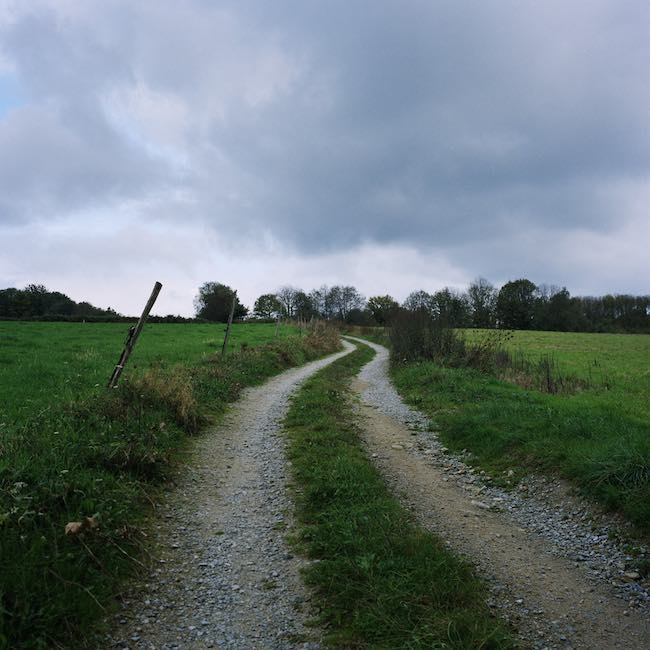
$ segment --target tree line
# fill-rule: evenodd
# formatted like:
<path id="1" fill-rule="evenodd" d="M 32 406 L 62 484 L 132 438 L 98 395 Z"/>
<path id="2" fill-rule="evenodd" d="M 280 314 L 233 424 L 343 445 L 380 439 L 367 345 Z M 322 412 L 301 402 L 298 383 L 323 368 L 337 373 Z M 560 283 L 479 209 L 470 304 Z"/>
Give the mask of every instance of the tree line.
<path id="1" fill-rule="evenodd" d="M 421 291 L 410 293 L 402 307 L 409 309 L 424 309 L 454 327 L 499 328 L 510 329 L 560 331 L 650 333 L 650 296 L 614 295 L 572 297 L 567 288 L 544 284 L 538 285 L 525 278 L 507 282 L 499 289 L 483 278 L 471 282 L 466 291 L 461 292 L 446 288 L 432 294 Z"/>
<path id="2" fill-rule="evenodd" d="M 401 304 L 390 295 L 377 295 L 367 299 L 353 286 L 324 286 L 308 291 L 290 286 L 283 286 L 273 293 L 262 294 L 255 302 L 251 313 L 237 300 L 236 316 L 270 320 L 280 317 L 301 320 L 316 318 L 342 321 L 348 324 L 365 325 L 388 325 L 399 311 L 425 311 L 452 327 L 527 329 L 560 331 L 609 332 L 650 332 L 650 296 L 614 295 L 573 297 L 565 287 L 538 285 L 525 278 L 507 282 L 500 289 L 484 278 L 477 278 L 463 292 L 446 287 L 433 293 L 422 290 L 412 291 Z M 223 299 L 219 318 L 212 318 L 200 291 L 196 305 L 198 318 L 226 321 L 235 292 L 227 286 L 207 282 L 201 289 L 218 286 Z"/>
<path id="3" fill-rule="evenodd" d="M 21 320 L 77 322 L 83 321 L 92 322 L 130 322 L 134 320 L 134 316 L 125 316 L 110 308 L 104 309 L 96 307 L 85 301 L 77 302 L 61 292 L 55 291 L 49 291 L 43 284 L 29 284 L 24 289 L 10 288 L 0 290 L 0 320 Z M 193 322 L 195 318 L 187 318 L 175 315 L 149 316 L 149 322 L 172 322 L 176 323 Z"/>
<path id="4" fill-rule="evenodd" d="M 616 295 L 573 297 L 565 287 L 538 285 L 525 278 L 508 282 L 498 289 L 484 278 L 477 278 L 463 292 L 446 287 L 433 293 L 422 290 L 412 291 L 401 304 L 390 295 L 377 295 L 366 299 L 353 285 L 322 286 L 308 291 L 286 285 L 273 292 L 259 295 L 251 311 L 241 303 L 235 290 L 222 283 L 207 282 L 200 286 L 195 302 L 195 319 L 171 315 L 150 317 L 151 322 L 189 322 L 193 321 L 226 322 L 235 301 L 234 319 L 252 318 L 272 321 L 279 317 L 300 320 L 315 318 L 359 325 L 388 325 L 400 310 L 413 311 L 423 310 L 453 327 L 525 329 L 564 331 L 650 333 L 650 296 Z M 48 290 L 41 284 L 31 284 L 23 289 L 11 288 L 0 290 L 0 319 L 45 320 L 131 321 L 133 317 L 124 316 L 111 309 L 100 309 L 87 302 L 76 302 L 63 293 Z"/>
<path id="5" fill-rule="evenodd" d="M 52 320 L 97 319 L 105 320 L 120 316 L 113 309 L 100 309 L 87 302 L 76 302 L 63 293 L 56 291 L 48 291 L 44 285 L 38 284 L 30 284 L 24 289 L 9 288 L 0 290 L 0 318 L 9 319 L 31 320 L 35 319 Z"/>

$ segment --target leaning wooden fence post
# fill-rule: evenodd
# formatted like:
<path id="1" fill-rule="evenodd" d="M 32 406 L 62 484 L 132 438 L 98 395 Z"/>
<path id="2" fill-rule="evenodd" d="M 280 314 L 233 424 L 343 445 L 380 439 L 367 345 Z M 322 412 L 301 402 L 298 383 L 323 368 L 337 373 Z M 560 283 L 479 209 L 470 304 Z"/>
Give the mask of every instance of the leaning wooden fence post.
<path id="1" fill-rule="evenodd" d="M 156 282 L 139 320 L 135 327 L 130 328 L 125 345 L 124 349 L 107 385 L 108 388 L 115 388 L 126 363 L 136 343 L 142 329 L 157 298 L 162 286 L 161 282 Z"/>
<path id="2" fill-rule="evenodd" d="M 237 298 L 236 291 L 234 292 L 231 310 L 229 316 L 226 332 L 222 349 L 222 356 L 224 356 L 226 352 L 229 337 L 233 319 Z"/>

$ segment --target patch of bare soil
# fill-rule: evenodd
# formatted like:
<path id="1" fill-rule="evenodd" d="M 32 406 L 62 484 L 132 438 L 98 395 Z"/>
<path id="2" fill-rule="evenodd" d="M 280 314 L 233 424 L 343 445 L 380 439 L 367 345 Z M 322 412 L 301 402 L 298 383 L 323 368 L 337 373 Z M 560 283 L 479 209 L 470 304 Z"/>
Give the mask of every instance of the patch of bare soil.
<path id="1" fill-rule="evenodd" d="M 376 366 L 356 381 L 355 388 L 360 397 L 362 435 L 368 452 L 394 491 L 411 510 L 420 524 L 442 538 L 450 548 L 469 559 L 490 585 L 492 596 L 490 604 L 497 615 L 511 622 L 525 647 L 543 648 L 610 649 L 617 648 L 650 649 L 650 619 L 645 606 L 631 607 L 624 594 L 606 578 L 591 574 L 583 564 L 574 561 L 561 549 L 507 512 L 497 508 L 483 497 L 480 478 L 474 475 L 474 470 L 451 458 L 436 440 L 429 446 L 433 433 L 415 431 L 405 423 L 403 417 L 377 405 L 393 403 L 397 393 L 381 396 L 386 378 L 386 350 L 374 344 L 381 354 L 370 363 Z"/>

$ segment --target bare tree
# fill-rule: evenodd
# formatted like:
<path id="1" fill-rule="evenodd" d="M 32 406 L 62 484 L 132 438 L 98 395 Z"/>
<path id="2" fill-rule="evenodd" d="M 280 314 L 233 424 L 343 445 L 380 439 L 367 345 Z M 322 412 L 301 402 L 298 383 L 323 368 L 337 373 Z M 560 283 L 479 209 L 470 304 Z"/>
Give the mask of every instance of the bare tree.
<path id="1" fill-rule="evenodd" d="M 494 327 L 496 320 L 496 309 L 497 291 L 493 285 L 486 278 L 479 277 L 469 285 L 467 292 L 472 323 L 473 327 L 484 328 Z"/>
<path id="2" fill-rule="evenodd" d="M 330 319 L 332 316 L 331 310 L 328 298 L 329 289 L 326 285 L 322 285 L 319 289 L 312 290 L 308 295 L 311 301 L 313 310 L 321 317 L 325 319 Z"/>
<path id="3" fill-rule="evenodd" d="M 345 286 L 341 288 L 341 301 L 342 313 L 345 319 L 347 319 L 353 310 L 363 310 L 366 302 L 364 296 L 358 292 L 356 288 L 352 286 Z"/>
<path id="4" fill-rule="evenodd" d="M 291 286 L 285 285 L 276 292 L 276 295 L 282 306 L 282 309 L 286 317 L 293 318 L 295 310 L 296 297 L 300 290 Z"/>

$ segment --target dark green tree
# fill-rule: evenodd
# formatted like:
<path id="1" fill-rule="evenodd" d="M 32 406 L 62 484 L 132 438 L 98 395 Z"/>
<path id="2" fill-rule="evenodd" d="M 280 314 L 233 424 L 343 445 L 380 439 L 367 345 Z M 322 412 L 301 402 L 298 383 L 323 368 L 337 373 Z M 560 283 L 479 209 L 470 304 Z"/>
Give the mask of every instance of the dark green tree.
<path id="1" fill-rule="evenodd" d="M 227 322 L 232 305 L 233 297 L 236 297 L 236 291 L 223 284 L 212 282 L 206 282 L 199 288 L 199 292 L 194 301 L 196 316 L 203 319 L 214 322 Z M 248 313 L 248 309 L 236 298 L 234 318 L 241 318 Z"/>
<path id="2" fill-rule="evenodd" d="M 431 305 L 432 298 L 431 294 L 423 290 L 417 290 L 408 295 L 403 304 L 404 308 L 410 311 L 423 311 L 429 313 L 431 312 L 432 303 Z"/>
<path id="3" fill-rule="evenodd" d="M 269 319 L 275 318 L 282 310 L 282 305 L 275 294 L 262 294 L 255 302 L 253 310 L 255 315 L 260 318 Z"/>
<path id="4" fill-rule="evenodd" d="M 477 278 L 468 286 L 467 293 L 472 325 L 477 328 L 489 328 L 494 327 L 496 320 L 496 310 L 497 292 L 494 286 L 487 280 L 483 278 Z"/>
<path id="5" fill-rule="evenodd" d="M 535 284 L 525 278 L 506 283 L 500 290 L 497 299 L 497 315 L 500 327 L 510 329 L 531 329 L 533 323 L 537 288 Z"/>
<path id="6" fill-rule="evenodd" d="M 382 296 L 374 296 L 369 298 L 366 306 L 376 323 L 380 325 L 385 325 L 388 323 L 399 308 L 399 306 L 392 296 L 388 295 Z"/>
<path id="7" fill-rule="evenodd" d="M 467 298 L 463 295 L 451 290 L 447 287 L 431 295 L 431 312 L 434 318 L 440 319 L 441 323 L 449 327 L 464 327 L 468 325 L 470 320 Z"/>
<path id="8" fill-rule="evenodd" d="M 297 290 L 294 296 L 294 314 L 297 319 L 307 320 L 314 316 L 318 315 L 314 308 L 312 300 L 308 294 L 301 290 Z"/>

